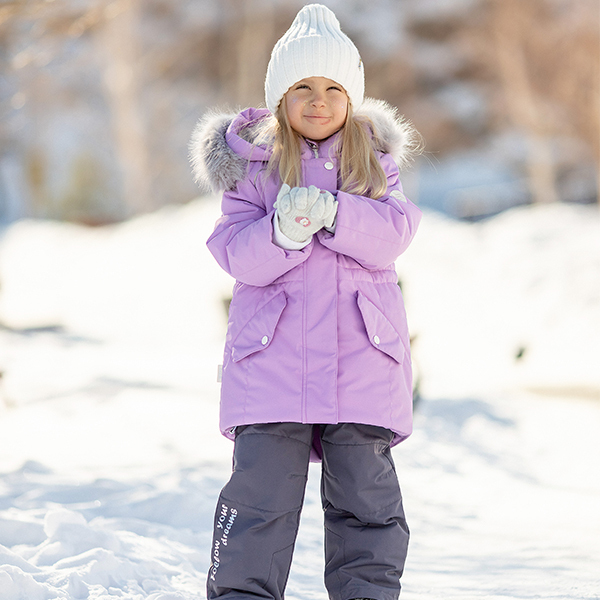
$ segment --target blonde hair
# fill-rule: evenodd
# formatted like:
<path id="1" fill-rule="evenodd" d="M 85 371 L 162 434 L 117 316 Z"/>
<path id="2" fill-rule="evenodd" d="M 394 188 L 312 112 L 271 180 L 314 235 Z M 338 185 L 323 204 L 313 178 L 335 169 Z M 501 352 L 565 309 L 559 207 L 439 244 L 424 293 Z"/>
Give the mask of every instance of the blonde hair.
<path id="1" fill-rule="evenodd" d="M 366 116 L 355 116 L 349 102 L 347 118 L 341 129 L 340 140 L 333 149 L 339 161 L 342 185 L 341 191 L 378 199 L 384 195 L 387 189 L 387 177 L 375 153 L 376 134 L 372 121 Z M 285 108 L 285 102 L 281 101 L 271 125 L 273 144 L 273 152 L 267 167 L 267 176 L 277 169 L 282 183 L 286 183 L 292 187 L 302 186 L 301 151 L 302 136 L 291 127 Z"/>

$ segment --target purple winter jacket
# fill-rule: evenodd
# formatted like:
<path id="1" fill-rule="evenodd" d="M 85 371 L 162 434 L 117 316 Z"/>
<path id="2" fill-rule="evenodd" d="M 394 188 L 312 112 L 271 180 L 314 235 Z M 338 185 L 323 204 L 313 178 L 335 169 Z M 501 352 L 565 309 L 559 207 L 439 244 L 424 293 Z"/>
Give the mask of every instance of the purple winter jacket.
<path id="1" fill-rule="evenodd" d="M 219 428 L 230 439 L 237 425 L 272 422 L 296 422 L 318 424 L 353 422 L 380 426 L 393 430 L 396 444 L 409 436 L 412 430 L 412 381 L 409 338 L 403 300 L 393 263 L 412 241 L 423 213 L 404 196 L 399 179 L 399 169 L 390 150 L 401 163 L 410 143 L 410 130 L 385 103 L 370 101 L 363 110 L 373 119 L 382 151 L 378 155 L 389 182 L 386 195 L 376 200 L 339 191 L 338 162 L 332 150 L 337 134 L 315 146 L 303 145 L 302 166 L 305 186 L 313 185 L 336 194 L 339 205 L 334 235 L 321 229 L 305 249 L 286 251 L 273 243 L 273 206 L 281 185 L 277 172 L 266 178 L 265 169 L 271 147 L 254 143 L 269 111 L 249 108 L 238 115 L 213 116 L 199 124 L 192 139 L 192 159 L 197 175 L 206 175 L 215 187 L 224 187 L 222 215 L 206 244 L 222 268 L 235 278 L 224 353 Z M 312 456 L 318 459 L 318 446 Z"/>

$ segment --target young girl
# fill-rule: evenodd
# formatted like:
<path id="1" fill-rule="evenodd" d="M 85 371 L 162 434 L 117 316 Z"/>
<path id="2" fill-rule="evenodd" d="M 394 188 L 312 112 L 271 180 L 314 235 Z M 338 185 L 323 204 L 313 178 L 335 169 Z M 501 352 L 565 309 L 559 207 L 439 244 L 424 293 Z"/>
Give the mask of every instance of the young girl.
<path id="1" fill-rule="evenodd" d="M 384 102 L 364 101 L 363 65 L 355 45 L 341 30 L 334 13 L 320 4 L 305 6 L 272 51 L 265 84 L 267 109 L 247 109 L 237 115 L 214 115 L 205 118 L 195 130 L 191 147 L 196 176 L 223 190 L 222 215 L 207 243 L 218 263 L 236 279 L 230 310 L 222 373 L 221 432 L 234 441 L 234 470 L 218 501 L 207 586 L 209 599 L 282 599 L 290 569 L 310 459 L 322 461 L 322 500 L 325 524 L 325 583 L 332 600 L 370 599 L 395 600 L 398 596 L 409 536 L 390 447 L 409 437 L 412 427 L 412 384 L 407 323 L 393 262 L 411 243 L 422 214 L 402 193 L 398 165 L 404 163 L 414 143 L 414 133 Z"/>

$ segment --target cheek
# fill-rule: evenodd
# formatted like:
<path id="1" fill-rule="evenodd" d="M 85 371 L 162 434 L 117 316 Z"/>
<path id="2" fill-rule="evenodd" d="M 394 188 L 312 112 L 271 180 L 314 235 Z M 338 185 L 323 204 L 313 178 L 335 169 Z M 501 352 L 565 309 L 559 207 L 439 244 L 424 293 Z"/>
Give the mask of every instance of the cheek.
<path id="1" fill-rule="evenodd" d="M 292 97 L 288 99 L 287 104 L 288 113 L 294 113 L 301 109 L 301 108 L 304 103 L 300 98 L 294 97 Z"/>
<path id="2" fill-rule="evenodd" d="M 295 101 L 293 98 L 288 97 L 285 101 L 286 112 L 288 116 L 288 118 L 293 118 L 296 106 Z"/>
<path id="3" fill-rule="evenodd" d="M 336 105 L 336 111 L 339 116 L 344 116 L 344 119 L 347 115 L 348 107 L 348 102 L 345 100 L 337 102 Z"/>

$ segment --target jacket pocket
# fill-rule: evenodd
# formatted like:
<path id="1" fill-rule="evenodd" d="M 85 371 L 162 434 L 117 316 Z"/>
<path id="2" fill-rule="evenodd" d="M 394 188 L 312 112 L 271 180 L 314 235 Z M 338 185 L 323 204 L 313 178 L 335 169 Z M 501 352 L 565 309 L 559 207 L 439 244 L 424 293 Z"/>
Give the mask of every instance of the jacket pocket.
<path id="1" fill-rule="evenodd" d="M 287 303 L 287 299 L 285 293 L 281 291 L 261 306 L 248 322 L 244 326 L 233 341 L 232 344 L 231 356 L 233 361 L 237 362 L 250 355 L 266 348 L 270 345 L 274 335 L 275 330 L 281 315 Z"/>
<path id="2" fill-rule="evenodd" d="M 357 299 L 358 306 L 366 329 L 369 340 L 373 347 L 388 355 L 397 362 L 402 364 L 406 351 L 401 338 L 399 334 L 381 310 L 359 291 Z"/>

